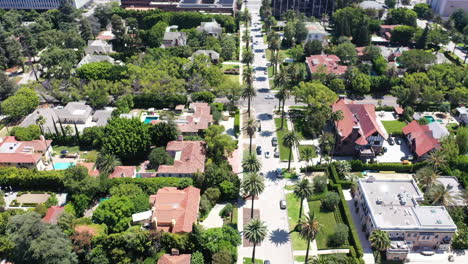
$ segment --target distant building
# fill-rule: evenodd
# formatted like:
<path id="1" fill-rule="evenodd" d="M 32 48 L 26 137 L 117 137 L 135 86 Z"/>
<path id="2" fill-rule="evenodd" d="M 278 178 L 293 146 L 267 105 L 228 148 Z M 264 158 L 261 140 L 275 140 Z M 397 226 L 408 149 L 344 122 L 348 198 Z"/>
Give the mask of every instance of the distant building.
<path id="1" fill-rule="evenodd" d="M 201 141 L 171 141 L 166 145 L 166 150 L 174 159 L 174 165 L 160 165 L 157 171 L 157 176 L 170 177 L 192 177 L 196 173 L 203 173 L 205 169 L 206 152 L 205 142 Z"/>
<path id="2" fill-rule="evenodd" d="M 437 14 L 441 16 L 442 17 L 448 17 L 454 12 L 458 9 L 462 9 L 466 12 L 468 12 L 468 1 L 464 0 L 427 0 L 427 2 L 432 8 L 435 14 Z"/>
<path id="3" fill-rule="evenodd" d="M 2 0 L 0 3 L 0 9 L 22 9 L 41 10 L 58 9 L 60 5 L 60 0 Z M 72 2 L 76 8 L 81 8 L 92 0 L 72 0 Z"/>
<path id="4" fill-rule="evenodd" d="M 97 39 L 98 40 L 89 40 L 88 42 L 88 46 L 85 48 L 84 49 L 86 54 L 107 54 L 115 52 L 113 50 L 112 44 L 111 44 L 106 41 Z"/>
<path id="5" fill-rule="evenodd" d="M 455 109 L 457 110 L 458 115 L 457 117 L 460 122 L 464 124 L 468 124 L 468 109 L 465 107 L 459 107 Z"/>
<path id="6" fill-rule="evenodd" d="M 322 17 L 323 14 L 331 15 L 331 14 L 335 7 L 335 0 L 300 0 L 296 1 L 282 0 L 272 0 L 273 14 L 275 17 L 279 17 L 289 10 L 295 10 L 308 16 Z"/>
<path id="7" fill-rule="evenodd" d="M 211 112 L 210 106 L 206 103 L 191 103 L 189 106 L 188 113 L 183 113 L 181 117 L 175 121 L 181 133 L 186 135 L 189 134 L 196 134 L 205 130 L 210 126 L 213 121 L 213 117 L 210 112 Z"/>
<path id="8" fill-rule="evenodd" d="M 52 224 L 57 224 L 58 220 L 63 213 L 65 209 L 66 208 L 59 206 L 52 206 L 47 210 L 46 214 L 42 220 L 47 223 Z"/>
<path id="9" fill-rule="evenodd" d="M 81 61 L 77 64 L 77 68 L 79 68 L 84 65 L 91 63 L 98 62 L 102 62 L 106 61 L 112 64 L 116 63 L 115 62 L 115 60 L 111 57 L 107 55 L 95 55 L 87 54 L 86 56 L 81 59 Z"/>
<path id="10" fill-rule="evenodd" d="M 85 102 L 69 102 L 64 108 L 56 109 L 56 113 L 59 121 L 65 124 L 83 124 L 87 122 L 91 117 L 92 108 L 88 105 L 85 104 Z"/>
<path id="11" fill-rule="evenodd" d="M 373 9 L 377 10 L 384 9 L 384 4 L 380 3 L 376 1 L 361 1 L 363 2 L 359 3 L 359 7 L 363 9 Z"/>
<path id="12" fill-rule="evenodd" d="M 307 36 L 305 42 L 309 41 L 318 40 L 322 42 L 325 41 L 328 35 L 328 33 L 322 25 L 318 22 L 306 22 L 304 23 L 308 33 L 307 32 Z"/>
<path id="13" fill-rule="evenodd" d="M 428 125 L 419 125 L 417 121 L 413 121 L 403 128 L 402 131 L 409 143 L 409 145 L 412 151 L 416 156 L 418 160 L 424 159 L 433 151 L 440 148 L 440 143 L 438 139 L 434 137 L 433 133 Z"/>
<path id="14" fill-rule="evenodd" d="M 212 13 L 233 14 L 236 9 L 235 2 L 234 0 L 177 0 L 173 1 L 169 0 L 161 0 L 157 1 L 149 0 L 121 0 L 121 6 L 122 8 L 138 10 L 145 10 L 158 9 L 166 11 L 186 11 L 201 12 Z"/>
<path id="15" fill-rule="evenodd" d="M 45 170 L 52 158 L 52 140 L 45 140 L 41 135 L 41 139 L 29 141 L 19 141 L 13 136 L 8 136 L 0 140 L 0 167 L 12 167 L 34 169 L 41 170 Z"/>
<path id="16" fill-rule="evenodd" d="M 218 52 L 211 50 L 197 50 L 197 51 L 193 53 L 192 58 L 199 55 L 204 55 L 210 58 L 211 62 L 215 64 L 216 64 L 219 62 L 220 56 Z"/>
<path id="17" fill-rule="evenodd" d="M 175 187 L 166 187 L 159 189 L 156 195 L 151 195 L 149 198 L 150 205 L 152 208 L 152 213 L 151 220 L 152 228 L 166 232 L 177 233 L 188 233 L 192 232 L 193 223 L 196 223 L 198 217 L 200 198 L 200 189 L 190 186 L 180 191 Z"/>
<path id="18" fill-rule="evenodd" d="M 185 46 L 187 42 L 187 34 L 184 32 L 165 32 L 164 34 L 162 47 L 168 47 Z"/>
<path id="19" fill-rule="evenodd" d="M 335 122 L 336 144 L 335 153 L 339 155 L 357 155 L 362 158 L 374 158 L 381 150 L 386 136 L 377 120 L 375 112 L 375 105 L 371 104 L 355 104 L 352 102 L 347 102 L 344 96 L 332 105 L 332 112 L 342 111 L 343 119 Z"/>
<path id="20" fill-rule="evenodd" d="M 202 32 L 206 32 L 209 36 L 218 37 L 220 37 L 222 33 L 222 28 L 220 24 L 214 19 L 212 21 L 208 22 L 201 22 L 201 25 L 197 27 L 197 30 Z"/>
<path id="21" fill-rule="evenodd" d="M 115 166 L 114 170 L 109 176 L 108 174 L 108 178 L 135 178 L 136 176 L 136 167 L 134 166 Z M 100 175 L 100 171 L 96 169 L 95 164 L 96 163 L 83 162 L 81 163 L 77 163 L 77 165 L 80 165 L 86 167 L 90 176 L 96 177 Z"/>
<path id="22" fill-rule="evenodd" d="M 306 63 L 309 74 L 317 73 L 315 72 L 320 71 L 324 71 L 324 73 L 329 74 L 341 75 L 345 73 L 348 67 L 338 64 L 342 61 L 335 55 L 312 55 L 306 58 Z"/>
<path id="23" fill-rule="evenodd" d="M 379 180 L 371 176 L 366 179 L 359 179 L 357 191 L 354 196 L 355 204 L 361 221 L 355 225 L 361 226 L 368 236 L 377 229 L 387 232 L 391 240 L 391 245 L 386 254 L 388 260 L 405 260 L 410 252 L 429 251 L 447 251 L 450 247 L 451 240 L 457 230 L 456 226 L 445 207 L 441 206 L 422 206 L 418 203 L 423 200 L 424 195 L 420 190 L 414 180 L 400 179 L 391 179 Z"/>

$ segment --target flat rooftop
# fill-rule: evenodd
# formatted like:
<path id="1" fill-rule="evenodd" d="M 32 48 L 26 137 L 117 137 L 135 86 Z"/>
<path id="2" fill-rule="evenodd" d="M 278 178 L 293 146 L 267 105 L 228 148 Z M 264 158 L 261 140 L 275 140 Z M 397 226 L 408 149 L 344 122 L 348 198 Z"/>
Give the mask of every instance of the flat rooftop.
<path id="1" fill-rule="evenodd" d="M 436 231 L 456 231 L 456 226 L 444 206 L 420 206 L 417 202 L 423 200 L 423 194 L 417 186 L 416 182 L 412 179 L 377 179 L 370 177 L 366 179 L 359 179 L 358 183 L 363 193 L 364 199 L 369 209 L 370 216 L 376 228 L 387 231 L 398 230 L 413 230 L 433 232 Z"/>

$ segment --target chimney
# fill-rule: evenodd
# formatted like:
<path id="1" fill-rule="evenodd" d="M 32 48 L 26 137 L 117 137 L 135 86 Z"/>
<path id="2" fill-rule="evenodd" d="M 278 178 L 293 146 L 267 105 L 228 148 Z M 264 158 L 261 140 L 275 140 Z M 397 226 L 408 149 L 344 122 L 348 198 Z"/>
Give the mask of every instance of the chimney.
<path id="1" fill-rule="evenodd" d="M 179 135 L 177 138 L 177 141 L 183 141 L 184 138 L 183 135 Z"/>
<path id="2" fill-rule="evenodd" d="M 180 254 L 178 249 L 174 248 L 172 248 L 171 251 L 171 256 L 179 256 L 179 254 Z"/>
<path id="3" fill-rule="evenodd" d="M 157 229 L 158 225 L 157 217 L 153 217 L 152 221 L 155 229 Z"/>
<path id="4" fill-rule="evenodd" d="M 171 223 L 172 228 L 174 228 L 176 224 L 176 220 L 174 218 L 173 220 L 172 218 Z"/>
<path id="5" fill-rule="evenodd" d="M 346 97 L 346 95 L 342 94 L 340 96 L 339 94 L 339 99 L 345 99 Z"/>

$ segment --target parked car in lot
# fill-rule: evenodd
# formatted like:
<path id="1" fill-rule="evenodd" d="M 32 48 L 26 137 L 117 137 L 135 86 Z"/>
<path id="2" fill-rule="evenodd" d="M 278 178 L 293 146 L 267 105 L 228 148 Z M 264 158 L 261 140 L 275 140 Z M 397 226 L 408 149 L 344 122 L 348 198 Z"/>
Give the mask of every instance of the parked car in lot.
<path id="1" fill-rule="evenodd" d="M 395 143 L 392 137 L 389 137 L 387 141 L 388 141 L 389 145 L 394 145 Z"/>
<path id="2" fill-rule="evenodd" d="M 273 137 L 272 139 L 272 143 L 273 147 L 275 147 L 279 144 L 278 143 L 277 137 Z"/>
<path id="3" fill-rule="evenodd" d="M 280 208 L 284 210 L 285 208 L 286 210 L 286 201 L 284 200 L 280 200 L 280 204 L 279 202 L 280 206 Z"/>
<path id="4" fill-rule="evenodd" d="M 262 147 L 261 146 L 257 146 L 256 150 L 257 154 L 257 155 L 261 155 L 262 153 Z"/>
<path id="5" fill-rule="evenodd" d="M 271 152 L 267 151 L 265 153 L 265 158 L 270 158 L 270 153 Z"/>
<path id="6" fill-rule="evenodd" d="M 283 176 L 283 172 L 281 168 L 278 168 L 276 171 L 277 176 L 278 178 L 282 178 Z"/>

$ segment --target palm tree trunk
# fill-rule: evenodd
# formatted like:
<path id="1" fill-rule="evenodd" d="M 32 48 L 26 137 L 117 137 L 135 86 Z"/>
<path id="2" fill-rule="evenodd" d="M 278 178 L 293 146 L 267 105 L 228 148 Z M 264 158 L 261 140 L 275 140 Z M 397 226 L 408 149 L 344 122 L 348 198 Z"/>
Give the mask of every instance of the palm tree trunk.
<path id="1" fill-rule="evenodd" d="M 308 263 L 309 252 L 310 244 L 310 240 L 311 240 L 309 236 L 307 243 L 307 247 L 305 259 L 305 263 Z"/>
<path id="2" fill-rule="evenodd" d="M 303 200 L 305 199 L 301 199 L 300 204 L 299 219 L 301 219 L 303 207 Z"/>
<path id="3" fill-rule="evenodd" d="M 281 111 L 281 98 L 278 98 L 278 110 Z"/>
<path id="4" fill-rule="evenodd" d="M 290 165 L 292 157 L 292 145 L 291 145 L 289 154 L 288 163 L 288 172 L 290 169 Z"/>
<path id="5" fill-rule="evenodd" d="M 250 112 L 251 102 L 251 98 L 249 95 L 248 100 L 248 116 L 250 119 Z"/>
<path id="6" fill-rule="evenodd" d="M 254 200 L 255 196 L 251 196 L 252 201 L 251 214 L 251 219 L 253 219 L 254 207 Z"/>
<path id="7" fill-rule="evenodd" d="M 252 264 L 256 263 L 255 262 L 255 256 L 256 244 L 255 242 L 253 246 L 252 259 Z"/>
<path id="8" fill-rule="evenodd" d="M 285 106 L 285 102 L 286 98 L 284 98 L 282 102 L 283 103 L 282 108 L 282 116 L 281 129 L 283 129 L 284 118 L 285 110 L 284 112 Z"/>
<path id="9" fill-rule="evenodd" d="M 249 154 L 253 153 L 252 152 L 252 135 L 250 135 L 249 150 Z"/>

